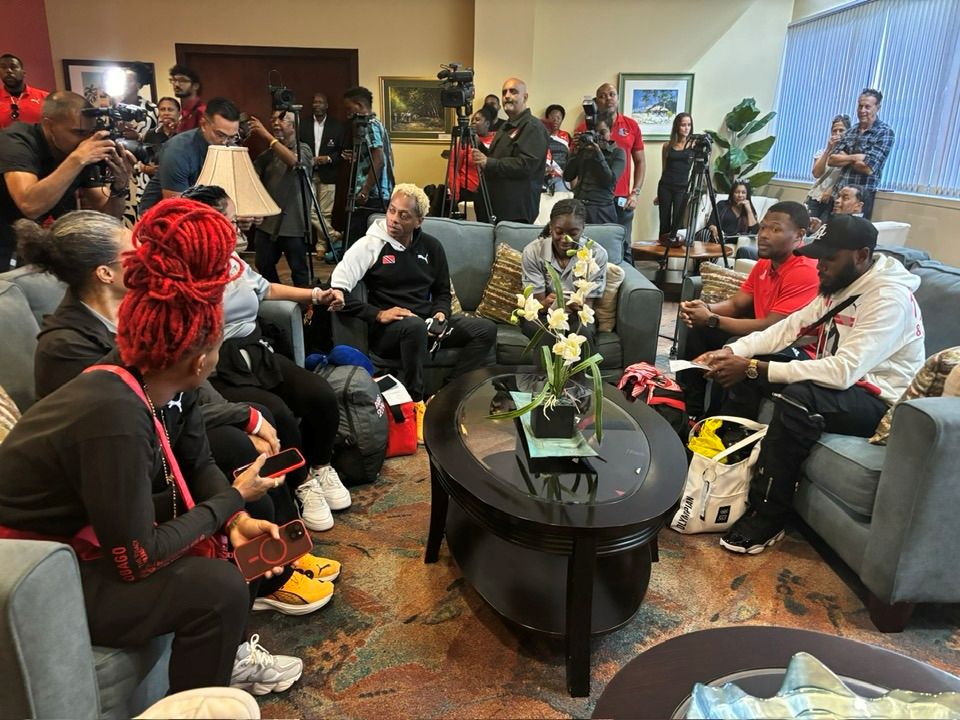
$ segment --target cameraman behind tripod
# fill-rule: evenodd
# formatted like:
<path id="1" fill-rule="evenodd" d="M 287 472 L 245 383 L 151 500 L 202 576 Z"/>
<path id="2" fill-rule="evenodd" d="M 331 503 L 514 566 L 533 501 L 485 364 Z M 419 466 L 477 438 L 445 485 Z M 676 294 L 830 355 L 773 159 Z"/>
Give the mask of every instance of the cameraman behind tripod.
<path id="1" fill-rule="evenodd" d="M 346 205 L 348 224 L 345 234 L 345 242 L 348 247 L 355 239 L 365 236 L 369 218 L 372 214 L 385 212 L 394 184 L 389 138 L 383 125 L 372 111 L 373 95 L 367 88 L 359 86 L 346 91 L 343 97 L 348 119 L 351 123 L 353 136 L 353 149 L 343 151 L 342 158 L 351 163 L 351 182 Z"/>
<path id="2" fill-rule="evenodd" d="M 579 180 L 574 190 L 574 198 L 582 202 L 586 210 L 587 224 L 618 223 L 614 192 L 617 181 L 626 166 L 626 154 L 611 138 L 611 129 L 614 119 L 612 113 L 600 113 L 592 123 L 588 121 L 587 130 L 575 136 L 571 154 L 564 169 L 563 178 L 567 183 Z"/>

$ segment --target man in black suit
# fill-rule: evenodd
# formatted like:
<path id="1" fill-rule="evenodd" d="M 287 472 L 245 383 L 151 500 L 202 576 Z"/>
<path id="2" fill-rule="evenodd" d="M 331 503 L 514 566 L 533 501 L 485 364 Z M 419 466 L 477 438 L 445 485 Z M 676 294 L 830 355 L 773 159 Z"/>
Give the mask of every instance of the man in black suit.
<path id="1" fill-rule="evenodd" d="M 315 189 L 325 223 L 335 240 L 340 235 L 334 231 L 332 225 L 332 211 L 335 200 L 337 175 L 343 147 L 344 127 L 339 121 L 328 115 L 328 101 L 325 93 L 317 92 L 312 99 L 313 119 L 301 125 L 301 141 L 309 146 L 313 153 L 313 178 Z M 324 240 L 318 228 L 318 240 L 322 246 Z M 320 225 L 315 219 L 314 225 Z"/>

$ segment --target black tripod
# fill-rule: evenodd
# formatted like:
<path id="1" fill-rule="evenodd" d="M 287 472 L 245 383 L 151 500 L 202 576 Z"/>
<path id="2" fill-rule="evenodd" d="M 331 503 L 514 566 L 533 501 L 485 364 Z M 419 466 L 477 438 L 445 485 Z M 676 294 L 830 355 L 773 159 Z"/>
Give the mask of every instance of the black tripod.
<path id="1" fill-rule="evenodd" d="M 702 193 L 706 190 L 711 209 L 710 217 L 714 219 L 719 229 L 716 195 L 709 172 L 710 142 L 705 142 L 694 147 L 694 160 L 683 202 L 686 215 L 686 234 L 684 240 L 685 250 L 680 284 L 681 289 L 688 275 L 689 258 L 691 247 L 694 241 Z M 668 356 L 672 359 L 676 359 L 680 319 L 680 308 L 679 303 L 671 348 Z M 721 231 L 719 235 L 724 266 L 728 267 L 726 239 Z M 664 268 L 668 260 L 670 246 L 664 250 Z"/>
<path id="2" fill-rule="evenodd" d="M 452 186 L 443 194 L 439 216 L 465 220 L 467 199 L 462 196 L 466 188 L 460 187 L 461 159 L 469 166 L 472 161 L 472 151 L 479 149 L 475 132 L 470 125 L 469 116 L 464 112 L 465 108 L 457 108 L 457 125 L 452 129 L 447 166 L 444 183 Z M 496 218 L 492 215 L 489 194 L 483 168 L 476 165 L 479 181 L 479 195 L 486 218 L 481 218 L 481 214 L 477 212 L 477 219 L 482 222 L 496 223 Z M 458 212 L 456 208 L 463 201 L 463 212 Z M 448 196 L 450 201 L 448 211 Z"/>
<path id="3" fill-rule="evenodd" d="M 370 122 L 374 120 L 371 115 L 354 114 L 353 119 L 353 144 L 349 174 L 349 188 L 346 200 L 346 231 L 344 239 L 344 251 L 352 241 L 353 219 L 357 206 L 357 185 L 360 157 L 367 159 L 367 166 L 372 172 L 375 168 L 371 150 L 367 141 L 367 132 Z M 384 129 L 383 134 L 383 145 L 384 167 L 380 169 L 371 187 L 367 202 L 374 199 L 374 194 L 379 202 L 381 212 L 386 212 L 388 197 L 383 197 L 380 179 L 380 173 L 386 170 L 389 188 L 394 185 L 394 178 L 389 140 Z M 365 209 L 371 209 L 368 204 Z"/>

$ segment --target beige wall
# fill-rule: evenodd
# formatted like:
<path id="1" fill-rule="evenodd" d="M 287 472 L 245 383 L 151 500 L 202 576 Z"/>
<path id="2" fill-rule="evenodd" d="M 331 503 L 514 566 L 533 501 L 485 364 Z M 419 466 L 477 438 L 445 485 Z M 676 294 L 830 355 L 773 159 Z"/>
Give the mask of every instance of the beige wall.
<path id="1" fill-rule="evenodd" d="M 391 3 L 374 0 L 276 0 L 168 0 L 148 5 L 113 0 L 46 0 L 51 47 L 59 86 L 62 87 L 62 58 L 98 58 L 148 61 L 155 64 L 160 93 L 169 93 L 166 71 L 175 61 L 175 43 L 189 43 L 339 48 L 359 49 L 359 81 L 375 93 L 375 109 L 380 111 L 379 76 L 384 75 L 434 77 L 441 63 L 453 60 L 472 63 L 473 33 L 473 0 L 407 0 Z M 398 172 L 403 179 L 423 184 L 442 181 L 445 163 L 439 156 L 441 145 L 395 144 Z M 163 11 L 164 19 L 155 17 Z"/>
<path id="2" fill-rule="evenodd" d="M 849 0 L 795 0 L 791 21 L 795 21 L 844 5 L 849 4 Z"/>

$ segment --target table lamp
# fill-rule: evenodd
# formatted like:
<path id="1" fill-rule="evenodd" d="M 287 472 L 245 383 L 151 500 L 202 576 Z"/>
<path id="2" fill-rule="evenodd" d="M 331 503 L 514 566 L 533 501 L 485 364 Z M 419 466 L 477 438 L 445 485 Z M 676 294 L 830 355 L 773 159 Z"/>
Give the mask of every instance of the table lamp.
<path id="1" fill-rule="evenodd" d="M 213 185 L 222 187 L 235 204 L 237 217 L 266 217 L 280 214 L 281 210 L 264 187 L 255 171 L 247 148 L 238 146 L 220 146 L 210 145 L 208 149 L 205 161 L 197 181 L 197 185 Z"/>

